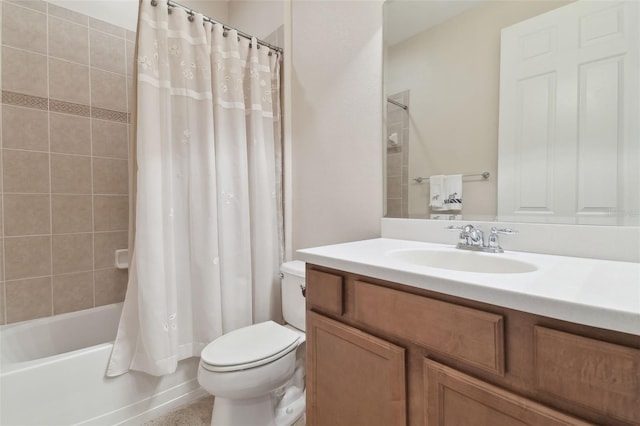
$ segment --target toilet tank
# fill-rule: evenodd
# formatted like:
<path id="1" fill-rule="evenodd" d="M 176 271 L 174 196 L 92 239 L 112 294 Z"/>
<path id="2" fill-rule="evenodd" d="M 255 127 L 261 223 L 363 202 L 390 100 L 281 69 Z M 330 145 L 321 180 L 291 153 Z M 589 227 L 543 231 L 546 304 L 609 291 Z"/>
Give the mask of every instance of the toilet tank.
<path id="1" fill-rule="evenodd" d="M 301 286 L 303 286 L 305 281 L 305 263 L 301 261 L 284 262 L 281 266 L 281 278 L 282 309 L 284 321 L 296 328 L 303 331 L 305 330 L 305 299 L 302 293 Z"/>

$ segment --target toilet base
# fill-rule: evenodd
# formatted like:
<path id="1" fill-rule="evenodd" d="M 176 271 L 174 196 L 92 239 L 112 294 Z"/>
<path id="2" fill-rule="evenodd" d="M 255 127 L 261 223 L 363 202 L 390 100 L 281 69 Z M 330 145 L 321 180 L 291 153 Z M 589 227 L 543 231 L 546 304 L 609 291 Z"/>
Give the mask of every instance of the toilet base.
<path id="1" fill-rule="evenodd" d="M 264 426 L 291 426 L 304 414 L 305 406 L 305 391 L 296 392 L 295 399 L 288 398 L 282 398 L 281 403 L 274 410 L 274 399 L 280 399 L 274 397 L 273 393 L 268 395 L 255 398 L 245 399 L 231 399 L 219 397 L 215 397 L 211 425 L 214 426 L 232 426 L 241 425 Z M 286 401 L 286 405 L 281 404 Z"/>

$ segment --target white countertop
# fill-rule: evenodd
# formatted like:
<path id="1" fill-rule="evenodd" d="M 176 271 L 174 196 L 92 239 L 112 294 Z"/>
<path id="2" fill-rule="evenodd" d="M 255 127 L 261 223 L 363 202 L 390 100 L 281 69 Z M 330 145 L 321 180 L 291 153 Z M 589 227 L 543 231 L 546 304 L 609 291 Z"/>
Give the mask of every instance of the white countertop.
<path id="1" fill-rule="evenodd" d="M 298 258 L 310 263 L 460 297 L 581 324 L 640 335 L 640 264 L 636 263 L 539 254 L 512 251 L 498 254 L 480 253 L 484 256 L 498 256 L 534 264 L 538 269 L 532 272 L 520 273 L 481 273 L 450 270 L 411 264 L 391 257 L 386 254 L 392 250 L 413 249 L 423 249 L 451 251 L 460 251 L 449 245 L 382 238 L 297 250 Z"/>

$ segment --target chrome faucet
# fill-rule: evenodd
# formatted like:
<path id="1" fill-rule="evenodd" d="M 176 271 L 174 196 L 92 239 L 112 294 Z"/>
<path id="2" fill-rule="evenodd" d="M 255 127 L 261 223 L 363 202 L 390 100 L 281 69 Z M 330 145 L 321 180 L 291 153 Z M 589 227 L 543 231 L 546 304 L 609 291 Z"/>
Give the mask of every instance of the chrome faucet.
<path id="1" fill-rule="evenodd" d="M 484 234 L 481 228 L 469 224 L 464 226 L 450 226 L 446 229 L 453 230 L 460 230 L 459 239 L 456 248 L 466 250 L 478 251 L 494 253 L 500 253 L 504 252 L 499 243 L 499 234 L 507 234 L 509 235 L 518 232 L 509 228 L 499 229 L 495 227 L 491 228 L 487 243 L 485 243 Z"/>

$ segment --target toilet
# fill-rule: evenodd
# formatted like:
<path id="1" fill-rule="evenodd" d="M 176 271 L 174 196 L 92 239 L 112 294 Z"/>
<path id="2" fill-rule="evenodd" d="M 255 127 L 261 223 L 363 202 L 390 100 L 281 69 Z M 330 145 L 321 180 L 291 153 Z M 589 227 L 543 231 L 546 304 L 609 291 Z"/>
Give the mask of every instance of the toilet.
<path id="1" fill-rule="evenodd" d="M 198 373 L 198 382 L 204 389 L 215 397 L 211 424 L 217 426 L 291 426 L 304 414 L 305 406 L 304 372 L 305 362 L 305 300 L 303 295 L 305 267 L 304 261 L 285 262 L 281 267 L 281 279 L 282 307 L 285 326 L 270 320 L 232 331 L 209 343 L 202 352 Z"/>

